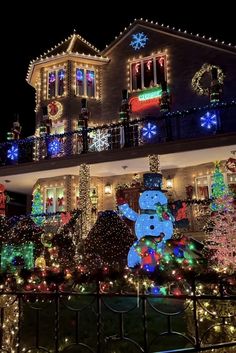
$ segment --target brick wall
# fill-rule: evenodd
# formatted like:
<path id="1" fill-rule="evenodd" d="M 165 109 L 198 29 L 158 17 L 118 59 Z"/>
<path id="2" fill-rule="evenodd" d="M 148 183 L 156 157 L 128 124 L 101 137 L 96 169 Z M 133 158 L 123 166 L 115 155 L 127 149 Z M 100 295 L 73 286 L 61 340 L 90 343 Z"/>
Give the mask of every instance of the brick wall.
<path id="1" fill-rule="evenodd" d="M 110 63 L 103 68 L 102 81 L 102 118 L 108 121 L 118 117 L 121 99 L 121 90 L 127 87 L 127 69 L 128 59 L 148 56 L 155 52 L 167 50 L 169 62 L 169 67 L 168 84 L 170 88 L 172 99 L 172 110 L 180 110 L 190 106 L 206 105 L 209 101 L 208 96 L 199 96 L 192 90 L 191 83 L 192 78 L 204 63 L 215 64 L 222 68 L 225 74 L 223 98 L 226 100 L 234 97 L 236 90 L 236 55 L 232 53 L 209 47 L 193 41 L 189 41 L 166 34 L 138 27 L 116 46 L 110 50 L 107 54 L 110 59 Z M 138 51 L 136 51 L 129 45 L 131 40 L 131 34 L 136 32 L 143 32 L 147 35 L 149 39 L 146 46 Z M 151 114 L 155 115 L 159 114 L 159 108 L 155 107 L 154 109 L 143 112 L 143 115 Z"/>

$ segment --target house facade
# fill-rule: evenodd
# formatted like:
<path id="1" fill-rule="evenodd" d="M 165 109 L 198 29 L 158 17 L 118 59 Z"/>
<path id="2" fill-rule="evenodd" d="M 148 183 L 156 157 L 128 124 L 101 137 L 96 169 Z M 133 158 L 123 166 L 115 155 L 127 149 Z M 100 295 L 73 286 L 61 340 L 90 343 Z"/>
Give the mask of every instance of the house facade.
<path id="1" fill-rule="evenodd" d="M 129 202 L 138 210 L 138 198 L 141 191 L 143 173 L 149 170 L 149 155 L 159 155 L 161 169 L 163 174 L 163 187 L 167 188 L 171 202 L 179 200 L 196 200 L 198 210 L 197 200 L 207 200 L 211 197 L 212 176 L 215 161 L 220 159 L 225 180 L 233 192 L 236 190 L 236 171 L 234 167 L 227 168 L 229 159 L 234 160 L 236 148 L 236 104 L 235 100 L 236 84 L 236 49 L 230 45 L 142 20 L 137 20 L 128 27 L 111 43 L 101 52 L 75 32 L 68 38 L 30 63 L 26 81 L 34 87 L 36 103 L 35 135 L 27 139 L 21 140 L 17 124 L 1 147 L 0 183 L 10 180 L 7 187 L 10 191 L 32 193 L 39 184 L 42 194 L 45 213 L 62 212 L 84 207 L 81 201 L 81 183 L 80 166 L 85 164 L 90 166 L 90 185 L 88 193 L 91 204 L 91 213 L 94 220 L 99 211 L 117 208 L 116 195 L 118 190 L 123 189 Z M 195 223 L 191 230 L 199 230 Z"/>

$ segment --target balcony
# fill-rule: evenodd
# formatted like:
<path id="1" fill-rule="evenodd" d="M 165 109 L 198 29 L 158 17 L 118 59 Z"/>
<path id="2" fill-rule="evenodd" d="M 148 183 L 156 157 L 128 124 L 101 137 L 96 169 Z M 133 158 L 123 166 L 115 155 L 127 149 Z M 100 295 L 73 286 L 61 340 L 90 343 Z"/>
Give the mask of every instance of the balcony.
<path id="1" fill-rule="evenodd" d="M 236 100 L 227 103 L 223 102 L 171 113 L 158 117 L 149 116 L 142 119 L 133 120 L 128 123 L 119 123 L 94 127 L 82 128 L 76 131 L 66 133 L 62 135 L 49 135 L 43 134 L 39 137 L 31 137 L 21 140 L 10 140 L 0 144 L 0 176 L 37 171 L 55 169 L 75 166 L 85 162 L 91 164 L 118 160 L 144 157 L 151 153 L 165 154 L 223 146 L 235 144 L 236 132 L 236 127 L 234 115 L 236 115 Z"/>

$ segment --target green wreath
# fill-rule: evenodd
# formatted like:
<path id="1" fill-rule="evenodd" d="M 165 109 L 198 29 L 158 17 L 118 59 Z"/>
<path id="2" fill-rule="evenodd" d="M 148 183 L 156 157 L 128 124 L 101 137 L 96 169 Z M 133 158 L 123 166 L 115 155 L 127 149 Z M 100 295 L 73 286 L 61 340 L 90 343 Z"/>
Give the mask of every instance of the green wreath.
<path id="1" fill-rule="evenodd" d="M 193 78 L 192 79 L 192 87 L 197 94 L 202 95 L 208 95 L 209 93 L 209 88 L 205 88 L 201 85 L 201 81 L 202 77 L 206 74 L 210 74 L 212 68 L 216 68 L 217 70 L 217 75 L 219 83 L 219 84 L 223 85 L 224 78 L 224 74 L 221 68 L 215 65 L 213 65 L 205 63 L 206 64 L 203 64 L 200 70 L 196 72 Z"/>

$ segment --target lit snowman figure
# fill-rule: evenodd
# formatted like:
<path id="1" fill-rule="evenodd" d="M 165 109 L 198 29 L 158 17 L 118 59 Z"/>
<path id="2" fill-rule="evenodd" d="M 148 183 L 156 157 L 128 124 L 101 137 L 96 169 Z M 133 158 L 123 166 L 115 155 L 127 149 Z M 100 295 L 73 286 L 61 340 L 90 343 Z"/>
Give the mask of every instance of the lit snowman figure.
<path id="1" fill-rule="evenodd" d="M 144 176 L 144 183 L 145 191 L 143 191 L 139 198 L 140 214 L 131 209 L 126 201 L 122 198 L 118 199 L 119 210 L 126 218 L 135 222 L 135 233 L 137 237 L 136 243 L 130 248 L 128 256 L 128 266 L 133 267 L 138 264 L 142 264 L 142 258 L 136 249 L 140 239 L 144 240 L 145 238 L 150 239 L 150 237 L 154 237 L 158 239 L 157 244 L 157 251 L 162 252 L 164 249 L 166 240 L 171 239 L 173 232 L 173 227 L 172 218 L 167 209 L 167 198 L 161 190 L 162 182 L 162 173 L 146 173 Z"/>

